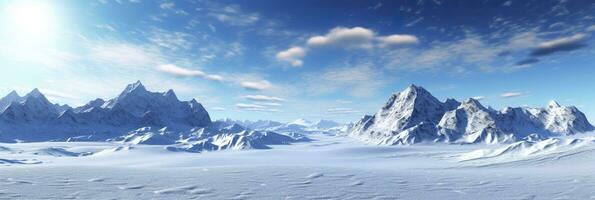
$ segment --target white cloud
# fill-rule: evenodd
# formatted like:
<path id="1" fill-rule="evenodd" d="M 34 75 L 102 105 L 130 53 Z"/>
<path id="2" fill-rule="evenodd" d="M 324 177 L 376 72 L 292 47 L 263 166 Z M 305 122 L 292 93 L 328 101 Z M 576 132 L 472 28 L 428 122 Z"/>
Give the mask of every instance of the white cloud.
<path id="1" fill-rule="evenodd" d="M 332 114 L 338 115 L 353 114 L 359 113 L 361 112 L 350 108 L 329 108 L 328 110 L 327 108 L 327 113 Z"/>
<path id="2" fill-rule="evenodd" d="M 375 36 L 375 34 L 372 30 L 360 27 L 347 28 L 343 27 L 337 27 L 330 30 L 326 35 L 320 36 L 315 36 L 308 39 L 307 45 L 312 46 L 341 46 L 351 48 L 371 48 L 372 46 L 371 42 Z"/>
<path id="3" fill-rule="evenodd" d="M 201 77 L 208 80 L 218 81 L 220 82 L 224 81 L 224 80 L 223 76 L 219 75 L 208 74 L 202 71 L 198 70 L 193 70 L 180 67 L 173 64 L 163 64 L 158 66 L 157 65 L 158 71 L 159 70 L 163 72 L 177 76 L 184 77 Z"/>
<path id="4" fill-rule="evenodd" d="M 379 43 L 380 41 L 380 46 L 385 47 L 385 46 L 404 45 L 416 44 L 420 42 L 419 41 L 417 37 L 413 35 L 406 35 L 395 34 L 387 36 L 379 37 L 378 36 Z"/>
<path id="5" fill-rule="evenodd" d="M 526 93 L 520 92 L 506 92 L 508 93 L 504 93 L 500 95 L 500 97 L 505 98 L 509 98 L 520 97 L 526 95 Z"/>
<path id="6" fill-rule="evenodd" d="M 225 80 L 223 76 L 219 75 L 216 75 L 210 74 L 203 77 L 208 80 L 218 81 L 221 82 Z"/>
<path id="7" fill-rule="evenodd" d="M 245 26 L 253 24 L 260 20 L 260 15 L 257 13 L 246 13 L 242 11 L 240 5 L 229 5 L 222 8 L 216 8 L 211 11 L 208 15 L 215 18 L 221 22 L 234 26 Z"/>
<path id="8" fill-rule="evenodd" d="M 209 109 L 212 109 L 210 110 L 220 111 L 224 111 L 227 109 L 223 107 L 213 107 Z"/>
<path id="9" fill-rule="evenodd" d="M 274 102 L 262 102 L 257 104 L 261 105 L 266 106 L 278 107 L 282 105 L 282 104 Z"/>
<path id="10" fill-rule="evenodd" d="M 292 47 L 288 49 L 277 53 L 276 56 L 277 60 L 287 62 L 291 64 L 291 66 L 298 67 L 303 65 L 303 61 L 301 60 L 305 55 L 306 51 L 304 48 L 300 47 Z"/>
<path id="11" fill-rule="evenodd" d="M 279 111 L 278 109 L 270 108 L 267 107 L 263 105 L 254 104 L 238 103 L 237 102 L 236 106 L 238 109 L 250 111 L 260 111 L 271 112 L 275 112 Z"/>
<path id="12" fill-rule="evenodd" d="M 285 99 L 278 97 L 273 96 L 259 95 L 246 95 L 242 97 L 249 100 L 258 101 L 275 101 L 279 102 L 281 101 L 285 101 Z"/>
<path id="13" fill-rule="evenodd" d="M 277 53 L 276 56 L 277 60 L 287 62 L 296 67 L 303 65 L 303 58 L 310 49 L 314 49 L 318 47 L 334 47 L 346 49 L 370 49 L 376 47 L 381 47 L 379 48 L 401 45 L 415 44 L 419 43 L 419 39 L 415 35 L 400 34 L 396 34 L 385 36 L 378 36 L 373 30 L 361 27 L 355 27 L 351 28 L 343 27 L 336 27 L 328 31 L 328 34 L 314 36 L 309 38 L 304 46 L 304 47 L 295 46 Z"/>
<path id="14" fill-rule="evenodd" d="M 240 86 L 246 89 L 253 90 L 268 90 L 273 88 L 273 85 L 269 82 L 265 80 L 260 80 L 262 81 L 244 81 L 240 82 Z"/>
<path id="15" fill-rule="evenodd" d="M 173 9 L 175 5 L 173 2 L 164 2 L 162 3 L 158 6 L 162 9 Z"/>
<path id="16" fill-rule="evenodd" d="M 591 32 L 595 32 L 595 25 L 592 25 L 586 29 L 588 30 L 586 31 Z"/>
<path id="17" fill-rule="evenodd" d="M 179 67 L 173 64 L 165 64 L 163 65 L 159 65 L 158 68 L 160 71 L 164 72 L 178 76 L 194 77 L 195 76 L 203 76 L 207 75 L 203 72 L 198 70 L 192 70 Z"/>
<path id="18" fill-rule="evenodd" d="M 160 63 L 163 59 L 161 54 L 159 50 L 155 48 L 142 46 L 129 43 L 117 42 L 109 42 L 105 43 L 94 43 L 89 45 L 89 49 L 90 53 L 89 58 L 93 59 L 101 63 L 106 63 L 110 65 L 114 65 L 117 67 L 143 67 L 154 66 Z"/>

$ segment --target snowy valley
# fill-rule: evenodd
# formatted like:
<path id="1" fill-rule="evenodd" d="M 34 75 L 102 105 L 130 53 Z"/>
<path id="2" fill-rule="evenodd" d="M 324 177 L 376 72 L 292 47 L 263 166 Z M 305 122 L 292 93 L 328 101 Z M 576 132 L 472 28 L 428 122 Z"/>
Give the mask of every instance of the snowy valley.
<path id="1" fill-rule="evenodd" d="M 388 101 L 378 112 L 355 123 L 343 124 L 329 120 L 312 121 L 301 119 L 286 123 L 270 120 L 249 121 L 228 119 L 212 120 L 206 109 L 197 100 L 180 101 L 173 90 L 161 93 L 149 92 L 140 81 L 129 85 L 116 97 L 109 100 L 97 99 L 77 108 L 50 103 L 38 89 L 20 97 L 15 91 L 0 100 L 0 195 L 0 199 L 286 199 L 432 199 L 439 195 L 445 199 L 492 199 L 495 195 L 502 199 L 593 199 L 592 190 L 595 185 L 593 173 L 595 138 L 594 128 L 577 108 L 552 102 L 546 108 L 505 108 L 499 111 L 483 106 L 478 100 L 470 99 L 461 102 L 451 99 L 441 102 L 423 88 L 412 85 L 390 97 Z"/>

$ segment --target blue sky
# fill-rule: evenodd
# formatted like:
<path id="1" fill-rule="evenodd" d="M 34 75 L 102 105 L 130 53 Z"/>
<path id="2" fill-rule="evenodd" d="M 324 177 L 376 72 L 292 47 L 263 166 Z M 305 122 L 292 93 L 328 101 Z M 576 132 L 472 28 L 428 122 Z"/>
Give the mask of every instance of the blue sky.
<path id="1" fill-rule="evenodd" d="M 423 86 L 441 100 L 451 97 L 461 100 L 471 97 L 479 98 L 484 105 L 499 108 L 506 106 L 544 106 L 552 99 L 564 105 L 575 105 L 595 122 L 595 50 L 592 46 L 595 32 L 595 3 L 587 0 L 559 1 L 496 1 L 492 0 L 456 1 L 430 0 L 404 1 L 208 1 L 192 0 L 170 1 L 127 0 L 67 1 L 8 0 L 0 2 L 0 81 L 0 93 L 5 94 L 14 89 L 23 94 L 38 87 L 54 102 L 76 106 L 98 97 L 106 99 L 116 96 L 127 84 L 140 79 L 150 91 L 164 91 L 172 87 L 183 101 L 195 98 L 203 104 L 214 118 L 294 120 L 301 117 L 314 120 L 324 118 L 346 122 L 355 120 L 380 108 L 390 95 L 412 84 Z"/>

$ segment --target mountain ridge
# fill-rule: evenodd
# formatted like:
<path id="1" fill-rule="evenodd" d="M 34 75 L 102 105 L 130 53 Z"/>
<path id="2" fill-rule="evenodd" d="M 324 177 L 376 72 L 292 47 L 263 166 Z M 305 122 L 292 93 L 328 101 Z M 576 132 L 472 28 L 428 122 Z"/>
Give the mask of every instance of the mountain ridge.
<path id="1" fill-rule="evenodd" d="M 212 121 L 206 109 L 197 100 L 180 101 L 172 89 L 162 92 L 150 92 L 138 81 L 129 85 L 117 96 L 106 101 L 98 98 L 93 100 L 82 106 L 75 108 L 53 104 L 36 88 L 22 98 L 14 91 L 0 100 L 1 105 L 7 105 L 0 113 L 0 142 L 34 142 L 57 141 L 120 141 L 132 144 L 149 144 L 170 145 L 167 150 L 195 152 L 229 149 L 264 149 L 273 144 L 288 144 L 299 140 L 292 137 L 269 131 L 260 131 L 237 125 L 232 126 Z"/>
<path id="2" fill-rule="evenodd" d="M 372 143 L 389 145 L 402 144 L 413 144 L 423 142 L 465 143 L 484 143 L 491 144 L 517 141 L 527 137 L 532 134 L 536 134 L 541 137 L 546 137 L 560 135 L 568 135 L 595 130 L 583 113 L 573 106 L 562 106 L 554 101 L 550 102 L 546 108 L 507 107 L 499 111 L 484 107 L 477 99 L 471 98 L 461 102 L 448 98 L 444 103 L 438 100 L 422 87 L 411 85 L 402 91 L 391 95 L 386 104 L 373 115 L 365 115 L 350 129 L 347 135 Z"/>

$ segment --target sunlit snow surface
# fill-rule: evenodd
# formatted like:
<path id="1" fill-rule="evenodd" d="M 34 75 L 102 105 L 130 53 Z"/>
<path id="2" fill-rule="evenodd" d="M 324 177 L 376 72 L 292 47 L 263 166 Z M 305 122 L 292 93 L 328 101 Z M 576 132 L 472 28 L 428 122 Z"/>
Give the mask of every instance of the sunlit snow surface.
<path id="1" fill-rule="evenodd" d="M 124 143 L 58 143 L 54 142 L 40 143 L 0 144 L 0 199 L 595 199 L 595 142 L 592 133 L 567 138 L 523 144 L 481 145 L 469 145 L 423 144 L 407 146 L 380 146 L 366 145 L 348 138 L 325 135 L 309 135 L 314 141 L 283 145 L 273 145 L 272 149 L 235 151 L 236 150 L 197 153 L 173 152 L 160 145 L 139 145 L 129 146 Z"/>

